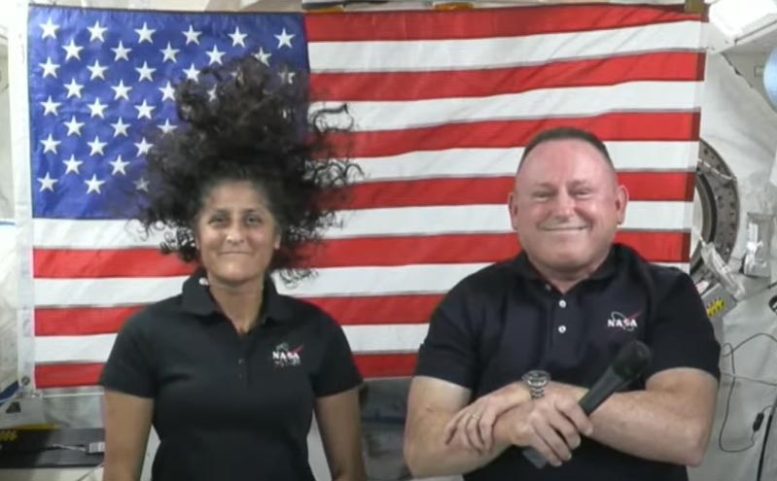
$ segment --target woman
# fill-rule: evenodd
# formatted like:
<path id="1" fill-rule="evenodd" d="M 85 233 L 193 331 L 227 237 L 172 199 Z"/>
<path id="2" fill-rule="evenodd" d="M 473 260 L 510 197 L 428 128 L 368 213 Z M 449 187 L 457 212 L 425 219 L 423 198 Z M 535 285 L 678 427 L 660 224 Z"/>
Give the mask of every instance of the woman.
<path id="1" fill-rule="evenodd" d="M 252 59 L 239 62 L 235 70 L 212 72 L 217 94 L 213 101 L 205 82 L 182 84 L 177 93 L 179 116 L 186 126 L 161 138 L 148 157 L 149 187 L 140 218 L 148 230 L 161 224 L 174 230 L 161 247 L 198 266 L 178 296 L 158 302 L 128 320 L 118 336 L 104 371 L 106 444 L 105 481 L 138 480 L 151 424 L 156 428 L 161 441 L 151 470 L 154 481 L 181 480 L 313 480 L 305 440 L 315 411 L 332 477 L 336 480 L 365 480 L 361 451 L 361 431 L 357 390 L 362 383 L 344 334 L 332 319 L 313 305 L 278 294 L 268 274 L 278 271 L 285 280 L 304 276 L 302 247 L 320 238 L 321 229 L 333 223 L 333 210 L 354 165 L 331 157 L 327 141 L 328 129 L 306 119 L 308 103 L 302 81 L 290 85 Z"/>

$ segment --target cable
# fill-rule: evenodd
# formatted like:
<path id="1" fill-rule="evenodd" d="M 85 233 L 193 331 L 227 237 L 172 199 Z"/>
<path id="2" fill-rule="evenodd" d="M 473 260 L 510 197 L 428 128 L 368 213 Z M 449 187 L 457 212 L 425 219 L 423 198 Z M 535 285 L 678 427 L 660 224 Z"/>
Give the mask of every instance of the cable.
<path id="1" fill-rule="evenodd" d="M 51 448 L 54 448 L 68 450 L 83 452 L 85 453 L 86 451 L 86 447 L 82 446 L 69 445 L 59 444 L 50 444 Z"/>
<path id="2" fill-rule="evenodd" d="M 770 407 L 770 412 L 767 421 L 766 430 L 764 436 L 764 440 L 759 458 L 759 460 L 756 475 L 756 481 L 761 481 L 763 472 L 763 466 L 765 457 L 766 449 L 770 434 L 771 425 L 773 420 L 773 416 L 777 407 L 777 397 L 774 402 Z"/>
<path id="3" fill-rule="evenodd" d="M 777 380 L 773 381 L 767 381 L 741 375 L 736 375 L 732 373 L 724 371 L 720 371 L 722 376 L 732 377 L 754 383 L 773 387 L 777 387 Z"/>
<path id="4" fill-rule="evenodd" d="M 0 400 L 0 416 L 5 412 L 6 406 L 10 406 L 12 402 L 13 402 L 19 398 L 22 390 L 17 388 L 16 390 L 12 392 L 9 396 Z"/>
<path id="5" fill-rule="evenodd" d="M 105 450 L 105 444 L 102 440 L 97 442 L 92 442 L 86 445 L 53 444 L 49 447 L 56 449 L 60 449 L 76 451 L 88 454 L 104 454 Z M 94 473 L 104 465 L 104 461 L 102 461 L 94 466 L 84 474 L 73 481 L 83 481 Z"/>
<path id="6" fill-rule="evenodd" d="M 777 338 L 769 334 L 761 332 L 754 334 L 734 345 L 727 343 L 722 344 L 721 349 L 721 358 L 730 357 L 731 373 L 722 373 L 732 377 L 732 381 L 728 391 L 723 418 L 720 429 L 718 439 L 718 447 L 722 452 L 731 453 L 740 453 L 748 450 L 756 446 L 755 435 L 762 425 L 765 415 L 765 411 L 770 410 L 774 411 L 774 405 L 769 405 L 759 410 L 754 420 L 749 444 L 745 447 L 730 449 L 724 446 L 723 437 L 730 413 L 731 402 L 736 384 L 739 379 L 743 379 L 752 380 L 741 376 L 737 376 L 735 362 L 734 353 L 740 348 L 752 341 L 761 337 L 766 337 L 777 345 Z M 774 386 L 777 384 L 764 381 L 755 381 L 767 385 Z M 760 473 L 758 475 L 757 481 L 760 477 Z M 771 414 L 769 418 L 771 422 Z"/>
<path id="7" fill-rule="evenodd" d="M 60 449 L 70 450 L 82 452 L 86 454 L 103 454 L 105 451 L 105 441 L 94 441 L 96 442 L 91 442 L 85 445 L 78 445 L 60 444 L 56 443 L 50 445 L 51 448 Z"/>

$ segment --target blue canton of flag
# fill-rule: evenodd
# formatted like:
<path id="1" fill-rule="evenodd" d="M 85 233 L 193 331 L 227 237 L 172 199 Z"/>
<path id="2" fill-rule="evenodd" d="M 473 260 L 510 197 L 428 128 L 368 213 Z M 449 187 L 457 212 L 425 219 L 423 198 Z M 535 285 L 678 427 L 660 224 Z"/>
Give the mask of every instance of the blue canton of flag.
<path id="1" fill-rule="evenodd" d="M 251 55 L 269 66 L 307 71 L 308 63 L 303 17 L 297 14 L 189 14 L 75 9 L 31 6 L 29 17 L 29 74 L 33 215 L 37 218 L 82 219 L 117 219 L 127 216 L 127 207 L 138 190 L 149 189 L 143 174 L 146 155 L 157 137 L 173 131 L 179 124 L 173 94 L 175 85 L 188 79 L 199 81 L 202 70 L 225 64 L 234 59 Z M 278 72 L 287 81 L 295 81 L 289 69 Z"/>

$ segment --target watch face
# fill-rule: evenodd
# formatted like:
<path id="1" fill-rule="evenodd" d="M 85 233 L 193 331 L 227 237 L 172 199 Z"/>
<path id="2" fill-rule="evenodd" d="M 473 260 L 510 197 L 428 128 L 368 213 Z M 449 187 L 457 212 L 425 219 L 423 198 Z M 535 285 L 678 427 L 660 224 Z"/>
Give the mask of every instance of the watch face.
<path id="1" fill-rule="evenodd" d="M 541 388 L 548 384 L 550 380 L 550 375 L 548 372 L 541 370 L 533 370 L 528 372 L 524 375 L 522 379 L 525 383 L 531 387 Z"/>

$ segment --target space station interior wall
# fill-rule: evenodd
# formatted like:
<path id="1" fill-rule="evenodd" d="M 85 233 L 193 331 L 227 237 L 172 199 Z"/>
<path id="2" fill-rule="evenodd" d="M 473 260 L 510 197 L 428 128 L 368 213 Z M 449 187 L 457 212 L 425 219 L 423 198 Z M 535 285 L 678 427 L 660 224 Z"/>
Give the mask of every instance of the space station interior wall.
<path id="1" fill-rule="evenodd" d="M 8 62 L 6 46 L 0 45 L 0 219 L 9 219 L 13 217 L 12 202 L 13 202 L 12 185 L 10 143 L 10 130 L 9 126 L 10 120 L 9 96 L 8 81 Z"/>
<path id="2" fill-rule="evenodd" d="M 777 293 L 777 287 L 770 285 L 771 279 L 754 280 L 738 275 L 737 280 L 745 286 L 745 295 L 732 311 L 714 322 L 717 337 L 722 345 L 720 366 L 722 373 L 714 426 L 707 454 L 702 466 L 690 470 L 692 481 L 730 480 L 755 481 L 762 450 L 766 446 L 761 480 L 777 480 L 777 437 L 774 430 L 766 427 L 774 422 L 768 415 L 777 397 L 777 314 L 769 307 L 770 301 Z M 750 76 L 750 82 L 733 67 L 737 64 L 742 71 L 748 60 L 733 58 L 732 62 L 717 54 L 708 57 L 701 130 L 702 138 L 715 149 L 734 174 L 739 195 L 739 226 L 729 268 L 738 269 L 745 251 L 747 236 L 747 212 L 775 214 L 775 187 L 768 183 L 777 150 L 777 114 L 757 91 L 755 76 Z M 777 274 L 777 249 L 772 241 L 772 272 Z M 758 431 L 752 428 L 759 412 L 764 416 Z"/>
<path id="3" fill-rule="evenodd" d="M 16 369 L 16 278 L 15 233 L 13 221 L 12 169 L 10 152 L 9 103 L 7 56 L 6 46 L 0 40 L 0 394 L 15 381 L 17 376 Z"/>

